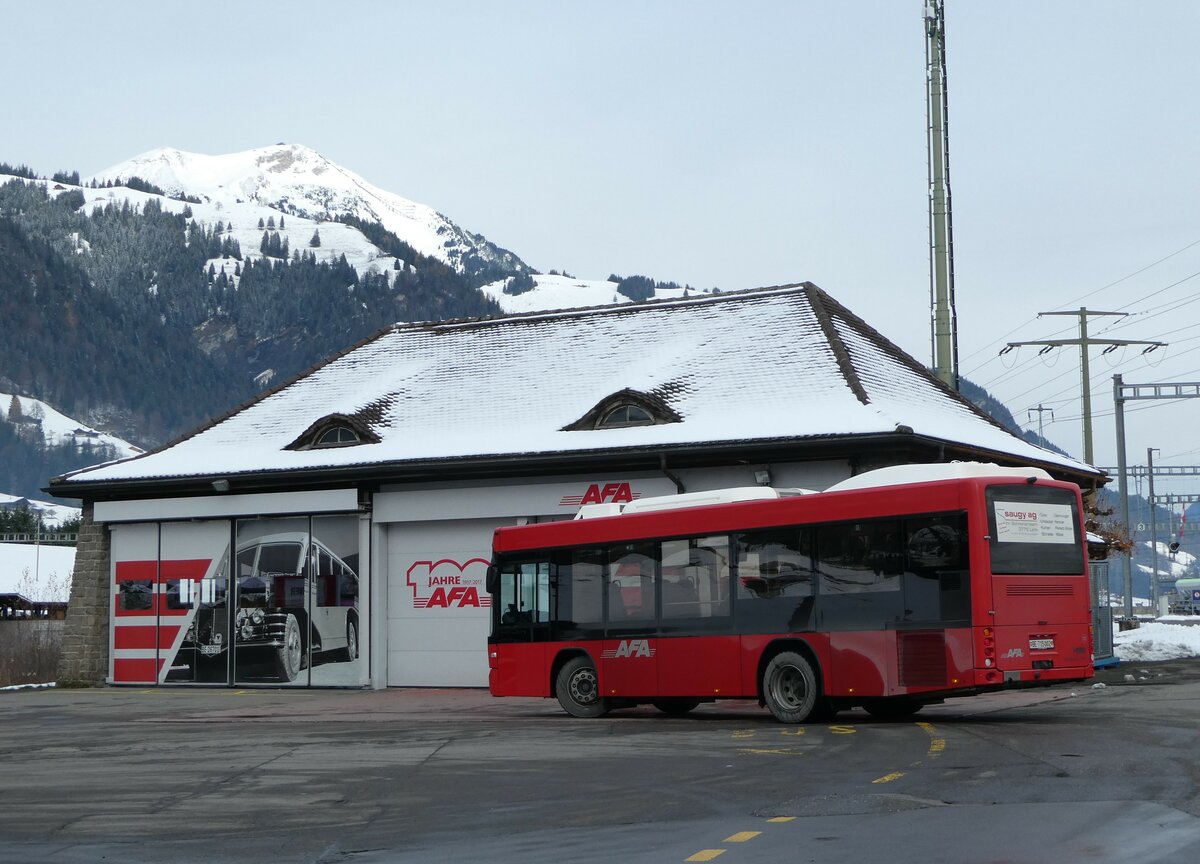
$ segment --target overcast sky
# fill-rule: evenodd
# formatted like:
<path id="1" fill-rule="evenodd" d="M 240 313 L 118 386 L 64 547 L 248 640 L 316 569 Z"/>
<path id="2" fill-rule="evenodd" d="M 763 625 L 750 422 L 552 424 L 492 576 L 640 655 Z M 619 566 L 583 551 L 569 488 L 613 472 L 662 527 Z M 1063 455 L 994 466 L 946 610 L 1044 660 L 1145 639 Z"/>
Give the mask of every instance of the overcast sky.
<path id="1" fill-rule="evenodd" d="M 5 118 L 0 128 L 0 159 L 46 172 L 77 169 L 85 176 L 157 146 L 218 155 L 282 141 L 309 146 L 381 187 L 429 206 L 516 253 L 534 267 L 593 278 L 633 274 L 729 290 L 813 280 L 923 362 L 930 362 L 924 38 L 921 0 L 742 2 L 225 2 L 40 2 L 5 7 Z M 1171 341 L 1150 367 L 1135 348 L 1092 359 L 1097 463 L 1115 465 L 1112 373 L 1133 383 L 1200 380 L 1200 302 L 1172 308 L 1200 291 L 1200 277 L 1165 288 L 1200 271 L 1199 181 L 1200 4 L 1187 0 L 1153 2 L 946 0 L 956 278 L 961 372 L 994 392 L 1025 422 L 1028 407 L 1045 404 L 1046 436 L 1080 457 L 1078 350 L 1068 348 L 1034 361 L 1035 348 L 995 359 L 1005 341 L 1075 336 L 1077 318 L 1036 318 L 1039 311 L 1076 308 L 1136 312 L 1104 336 Z M 1146 447 L 1160 447 L 1163 462 L 1200 465 L 1200 400 L 1141 404 L 1129 417 L 1129 462 L 1144 465 Z M 1092 318 L 1093 336 L 1117 320 Z"/>

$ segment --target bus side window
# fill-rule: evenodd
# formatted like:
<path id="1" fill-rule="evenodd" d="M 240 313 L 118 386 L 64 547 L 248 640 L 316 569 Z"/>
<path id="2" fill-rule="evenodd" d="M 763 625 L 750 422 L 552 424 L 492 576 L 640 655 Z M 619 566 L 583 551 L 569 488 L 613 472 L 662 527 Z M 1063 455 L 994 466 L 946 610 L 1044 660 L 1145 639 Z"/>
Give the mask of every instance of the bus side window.
<path id="1" fill-rule="evenodd" d="M 662 552 L 662 619 L 712 619 L 728 617 L 730 613 L 730 586 L 729 539 L 726 535 L 665 541 L 661 544 Z"/>
<path id="2" fill-rule="evenodd" d="M 814 594 L 810 533 L 796 527 L 746 533 L 740 537 L 738 547 L 738 599 L 770 599 L 780 597 L 806 597 Z"/>
<path id="3" fill-rule="evenodd" d="M 556 633 L 554 639 L 571 639 L 594 638 L 603 635 L 603 569 L 599 549 L 578 549 L 558 552 L 553 557 L 555 578 L 553 586 L 556 592 L 556 602 L 552 623 Z"/>
<path id="4" fill-rule="evenodd" d="M 959 512 L 905 519 L 906 550 L 905 595 L 906 619 L 913 621 L 952 622 L 968 621 L 970 617 L 970 583 L 967 550 L 968 537 L 965 516 Z"/>
<path id="5" fill-rule="evenodd" d="M 655 584 L 657 565 L 657 544 L 647 543 L 636 543 L 617 546 L 610 549 L 606 577 L 606 592 L 608 600 L 608 621 L 619 626 L 639 625 L 656 622 Z"/>

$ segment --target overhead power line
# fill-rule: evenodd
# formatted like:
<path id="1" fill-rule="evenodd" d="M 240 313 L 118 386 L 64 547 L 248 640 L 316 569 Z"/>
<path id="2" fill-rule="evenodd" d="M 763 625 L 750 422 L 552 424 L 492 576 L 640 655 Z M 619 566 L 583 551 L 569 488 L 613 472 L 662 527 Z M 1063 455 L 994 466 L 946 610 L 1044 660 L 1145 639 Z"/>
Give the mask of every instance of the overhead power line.
<path id="1" fill-rule="evenodd" d="M 1074 315 L 1079 317 L 1079 337 L 1074 339 L 1037 340 L 1021 342 L 1010 342 L 1000 353 L 1005 353 L 1023 345 L 1041 345 L 1043 353 L 1058 347 L 1075 344 L 1080 347 L 1084 461 L 1089 464 L 1094 462 L 1091 419 L 1091 391 L 1089 365 L 1089 348 L 1093 345 L 1106 345 L 1106 351 L 1125 345 L 1147 345 L 1143 354 L 1167 343 L 1154 341 L 1099 339 L 1088 337 L 1087 322 L 1089 316 L 1123 316 L 1129 313 L 1095 311 L 1082 307 L 1076 311 L 1055 311 L 1039 313 L 1039 318 L 1043 315 Z"/>

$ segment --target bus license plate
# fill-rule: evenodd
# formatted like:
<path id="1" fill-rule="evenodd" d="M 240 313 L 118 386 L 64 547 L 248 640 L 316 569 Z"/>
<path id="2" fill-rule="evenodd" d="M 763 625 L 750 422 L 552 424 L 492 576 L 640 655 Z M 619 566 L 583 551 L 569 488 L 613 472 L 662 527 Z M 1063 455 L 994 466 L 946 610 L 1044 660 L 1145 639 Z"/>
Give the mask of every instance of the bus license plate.
<path id="1" fill-rule="evenodd" d="M 1054 639 L 1030 639 L 1029 646 L 1031 650 L 1050 650 L 1054 649 Z"/>

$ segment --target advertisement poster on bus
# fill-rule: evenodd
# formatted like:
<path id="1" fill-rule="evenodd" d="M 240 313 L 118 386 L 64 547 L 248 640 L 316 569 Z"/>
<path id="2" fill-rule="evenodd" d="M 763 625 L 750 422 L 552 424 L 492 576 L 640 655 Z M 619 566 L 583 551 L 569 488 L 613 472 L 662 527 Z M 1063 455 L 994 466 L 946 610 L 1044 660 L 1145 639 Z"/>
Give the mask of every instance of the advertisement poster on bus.
<path id="1" fill-rule="evenodd" d="M 994 506 L 998 542 L 1070 544 L 1074 542 L 1076 529 L 1072 507 L 1063 504 L 995 501 Z"/>

